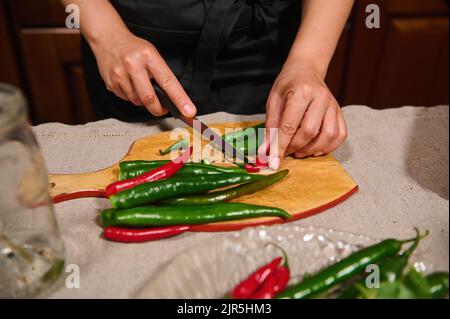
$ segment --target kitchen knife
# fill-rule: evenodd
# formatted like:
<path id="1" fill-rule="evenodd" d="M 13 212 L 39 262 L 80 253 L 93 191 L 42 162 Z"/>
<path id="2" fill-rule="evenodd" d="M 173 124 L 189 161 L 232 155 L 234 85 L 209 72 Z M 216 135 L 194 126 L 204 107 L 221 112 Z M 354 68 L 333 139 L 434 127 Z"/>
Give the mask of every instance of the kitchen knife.
<path id="1" fill-rule="evenodd" d="M 196 117 L 190 118 L 185 117 L 179 110 L 172 101 L 158 85 L 154 84 L 155 92 L 161 104 L 164 108 L 168 109 L 173 117 L 182 121 L 188 125 L 202 134 L 202 136 L 208 139 L 214 143 L 225 154 L 230 157 L 234 159 L 238 159 L 238 162 L 248 163 L 254 165 L 254 163 L 247 158 L 243 153 L 237 150 L 230 144 L 224 140 L 216 133 L 210 128 Z"/>

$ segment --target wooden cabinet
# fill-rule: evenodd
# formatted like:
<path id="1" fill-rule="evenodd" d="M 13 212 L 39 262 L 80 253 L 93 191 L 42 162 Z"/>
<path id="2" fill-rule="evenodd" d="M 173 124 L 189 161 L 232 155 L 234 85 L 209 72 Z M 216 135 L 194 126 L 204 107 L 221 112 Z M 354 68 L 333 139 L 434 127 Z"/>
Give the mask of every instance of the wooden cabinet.
<path id="1" fill-rule="evenodd" d="M 82 68 L 80 64 L 80 37 L 78 32 L 65 29 L 42 29 L 23 29 L 19 37 L 22 44 L 22 54 L 24 65 L 27 70 L 31 96 L 34 102 L 34 120 L 39 123 L 56 121 L 71 124 L 84 123 L 95 119 L 87 94 L 84 82 Z"/>
<path id="2" fill-rule="evenodd" d="M 356 0 L 354 10 L 344 31 L 329 69 L 326 81 L 333 93 L 342 105 L 355 104 L 364 104 L 379 108 L 392 107 L 404 105 L 425 105 L 448 104 L 448 7 L 445 0 Z M 0 81 L 9 82 L 21 87 L 28 95 L 34 124 L 53 121 L 74 124 L 95 120 L 86 91 L 81 63 L 80 44 L 80 33 L 76 30 L 67 30 L 64 25 L 66 14 L 59 0 L 0 0 Z M 368 4 L 377 4 L 381 11 L 381 29 L 368 29 L 365 24 L 367 14 L 365 9 Z"/>
<path id="3" fill-rule="evenodd" d="M 70 30 L 65 27 L 65 9 L 59 0 L 15 0 L 13 1 L 6 1 L 16 32 L 20 55 L 28 85 L 29 101 L 34 123 L 55 122 L 61 122 L 69 124 L 77 124 L 95 120 L 95 116 L 90 104 L 85 85 L 81 63 L 80 35 L 78 30 Z"/>
<path id="4" fill-rule="evenodd" d="M 364 104 L 379 108 L 393 107 L 404 105 L 425 105 L 448 104 L 448 88 L 449 84 L 448 67 L 449 46 L 448 41 L 449 34 L 448 7 L 444 0 L 362 0 L 356 2 L 351 39 L 351 44 L 349 49 L 344 88 L 341 100 L 344 104 Z M 377 29 L 369 29 L 364 26 L 366 17 L 365 6 L 372 3 L 377 4 L 381 10 L 381 27 Z"/>
<path id="5" fill-rule="evenodd" d="M 0 82 L 8 83 L 14 85 L 23 89 L 19 68 L 19 64 L 15 52 L 17 51 L 15 47 L 14 41 L 12 34 L 12 30 L 9 22 L 6 15 L 6 11 L 2 3 L 0 3 Z"/>
<path id="6" fill-rule="evenodd" d="M 5 0 L 9 5 L 9 9 L 14 18 L 16 25 L 21 28 L 41 28 L 64 27 L 66 16 L 64 6 L 62 5 L 60 0 Z"/>

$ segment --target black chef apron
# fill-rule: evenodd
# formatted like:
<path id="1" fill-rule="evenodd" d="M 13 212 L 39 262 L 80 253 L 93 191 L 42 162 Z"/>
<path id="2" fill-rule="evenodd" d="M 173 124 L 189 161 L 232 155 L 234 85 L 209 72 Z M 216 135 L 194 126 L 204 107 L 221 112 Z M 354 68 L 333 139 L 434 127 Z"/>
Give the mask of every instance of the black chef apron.
<path id="1" fill-rule="evenodd" d="M 128 27 L 135 35 L 151 42 L 158 50 L 190 96 L 197 108 L 197 115 L 221 111 L 237 114 L 265 113 L 265 104 L 272 85 L 286 58 L 299 25 L 300 15 L 300 0 L 110 0 Z M 137 107 L 128 102 L 122 100 L 107 90 L 105 84 L 100 75 L 95 58 L 87 43 L 83 40 L 83 61 L 88 91 L 98 118 L 115 118 L 130 122 L 146 121 L 154 117 L 143 107 Z"/>

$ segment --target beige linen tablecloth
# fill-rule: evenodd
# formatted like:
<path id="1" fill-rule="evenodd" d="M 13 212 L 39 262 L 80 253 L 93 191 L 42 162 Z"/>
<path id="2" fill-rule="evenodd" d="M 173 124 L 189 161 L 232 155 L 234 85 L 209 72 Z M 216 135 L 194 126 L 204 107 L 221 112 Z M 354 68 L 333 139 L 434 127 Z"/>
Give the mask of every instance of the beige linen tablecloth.
<path id="1" fill-rule="evenodd" d="M 413 226 L 432 231 L 430 237 L 422 243 L 420 249 L 426 263 L 432 264 L 434 269 L 449 270 L 449 218 L 448 157 L 448 106 L 423 107 L 405 107 L 379 111 L 363 106 L 346 106 L 344 111 L 349 127 L 349 139 L 335 154 L 360 187 L 359 191 L 344 203 L 315 216 L 294 223 L 304 226 L 320 226 L 380 238 L 413 236 Z M 50 295 L 56 298 L 125 298 L 132 297 L 143 288 L 150 278 L 181 251 L 212 236 L 223 236 L 225 233 L 188 233 L 178 237 L 144 244 L 130 245 L 113 243 L 100 239 L 101 229 L 95 222 L 100 209 L 107 207 L 108 203 L 105 199 L 87 198 L 60 203 L 55 206 L 57 217 L 66 248 L 67 263 L 79 265 L 80 272 L 80 288 L 70 289 L 62 286 Z M 166 130 L 178 125 L 172 118 L 155 124 L 130 124 L 112 120 L 101 121 L 80 126 L 70 126 L 53 123 L 33 127 L 42 149 L 50 173 L 79 173 L 104 168 L 120 160 L 127 152 L 130 145 L 135 139 Z M 222 113 L 216 113 L 202 117 L 207 123 L 259 119 L 265 116 L 239 116 Z"/>

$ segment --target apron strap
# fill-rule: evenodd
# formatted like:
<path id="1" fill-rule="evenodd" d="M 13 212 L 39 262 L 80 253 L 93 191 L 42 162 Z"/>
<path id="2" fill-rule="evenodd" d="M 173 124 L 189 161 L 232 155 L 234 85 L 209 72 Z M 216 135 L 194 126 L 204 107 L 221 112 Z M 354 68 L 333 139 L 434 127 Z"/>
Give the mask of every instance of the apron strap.
<path id="1" fill-rule="evenodd" d="M 186 88 L 196 106 L 200 106 L 206 103 L 208 99 L 214 72 L 215 64 L 219 49 L 228 37 L 240 15 L 245 4 L 245 0 L 216 0 L 211 4 L 207 14 L 199 37 L 197 49 L 190 59 L 180 79 L 181 84 Z"/>

